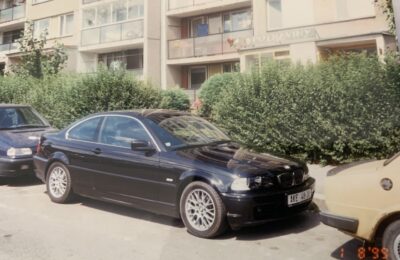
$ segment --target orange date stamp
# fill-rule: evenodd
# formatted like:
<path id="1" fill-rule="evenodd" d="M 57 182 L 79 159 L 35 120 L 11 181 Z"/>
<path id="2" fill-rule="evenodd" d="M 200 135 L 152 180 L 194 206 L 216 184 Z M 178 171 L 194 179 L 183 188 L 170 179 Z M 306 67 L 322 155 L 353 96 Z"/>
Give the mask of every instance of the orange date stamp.
<path id="1" fill-rule="evenodd" d="M 389 258 L 389 251 L 387 248 L 375 247 L 370 246 L 368 247 L 361 247 L 357 248 L 356 257 L 356 259 L 361 260 L 367 259 L 380 260 L 388 260 Z M 349 253 L 343 248 L 341 248 L 339 252 L 339 255 L 341 259 L 350 259 L 348 255 L 345 253 Z M 351 254 L 354 259 L 354 253 L 355 252 L 352 252 L 353 254 Z"/>

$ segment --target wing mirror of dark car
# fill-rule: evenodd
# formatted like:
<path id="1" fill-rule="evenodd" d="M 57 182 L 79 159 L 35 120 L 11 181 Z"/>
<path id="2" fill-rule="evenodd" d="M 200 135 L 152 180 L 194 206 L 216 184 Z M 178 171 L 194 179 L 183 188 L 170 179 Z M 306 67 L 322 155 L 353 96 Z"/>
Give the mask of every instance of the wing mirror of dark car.
<path id="1" fill-rule="evenodd" d="M 150 152 L 154 152 L 155 150 L 155 149 L 148 141 L 140 140 L 133 140 L 131 143 L 131 148 L 133 151 Z"/>

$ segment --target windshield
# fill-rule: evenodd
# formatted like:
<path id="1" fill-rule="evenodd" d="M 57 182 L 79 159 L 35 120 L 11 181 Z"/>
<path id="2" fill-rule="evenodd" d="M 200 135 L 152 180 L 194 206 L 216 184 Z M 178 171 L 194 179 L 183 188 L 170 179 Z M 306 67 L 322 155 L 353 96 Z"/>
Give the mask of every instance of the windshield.
<path id="1" fill-rule="evenodd" d="M 163 143 L 167 149 L 171 150 L 195 146 L 201 146 L 211 144 L 228 142 L 231 140 L 222 131 L 207 121 L 201 118 L 192 116 L 173 116 L 157 122 L 150 120 L 149 121 L 156 133 L 158 137 Z"/>
<path id="2" fill-rule="evenodd" d="M 40 128 L 48 126 L 47 122 L 38 115 L 32 108 L 28 107 L 17 107 L 15 108 L 0 108 L 0 130 L 6 130 L 24 128 Z"/>
<path id="3" fill-rule="evenodd" d="M 388 165 L 399 157 L 400 157 L 400 152 L 396 154 L 384 162 L 384 166 L 387 166 Z"/>

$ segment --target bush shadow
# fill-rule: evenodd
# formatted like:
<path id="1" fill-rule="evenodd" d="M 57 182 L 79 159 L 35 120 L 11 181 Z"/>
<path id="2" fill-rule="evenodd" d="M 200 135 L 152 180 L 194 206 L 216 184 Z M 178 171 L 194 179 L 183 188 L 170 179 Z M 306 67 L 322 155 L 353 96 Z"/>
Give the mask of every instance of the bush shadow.
<path id="1" fill-rule="evenodd" d="M 221 236 L 216 238 L 218 240 L 222 240 L 235 238 L 238 240 L 245 240 L 250 241 L 267 239 L 299 233 L 309 230 L 319 225 L 320 223 L 317 206 L 313 204 L 310 209 L 293 217 L 281 220 L 270 222 L 264 225 L 244 228 L 240 230 L 229 230 Z M 105 211 L 120 215 L 142 220 L 164 225 L 166 225 L 180 229 L 185 227 L 182 220 L 162 215 L 159 215 L 142 210 L 122 205 L 86 198 L 80 198 L 76 203 L 80 203 L 81 205 L 99 210 Z"/>

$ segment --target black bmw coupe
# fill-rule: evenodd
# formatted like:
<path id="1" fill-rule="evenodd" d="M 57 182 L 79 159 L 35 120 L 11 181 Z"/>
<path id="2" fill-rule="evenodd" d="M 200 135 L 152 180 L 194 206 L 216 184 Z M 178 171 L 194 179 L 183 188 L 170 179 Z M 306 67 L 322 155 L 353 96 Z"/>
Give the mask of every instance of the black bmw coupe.
<path id="1" fill-rule="evenodd" d="M 64 203 L 72 199 L 74 194 L 134 207 L 182 219 L 189 232 L 196 236 L 207 238 L 219 235 L 229 226 L 234 229 L 249 225 L 259 224 L 291 216 L 307 209 L 313 198 L 315 180 L 309 177 L 306 165 L 295 160 L 278 157 L 270 154 L 260 154 L 249 151 L 232 141 L 219 129 L 205 120 L 184 112 L 160 110 L 144 110 L 100 113 L 86 117 L 58 133 L 44 134 L 41 138 L 37 153 L 34 157 L 37 177 L 46 183 L 49 197 L 56 203 Z"/>

